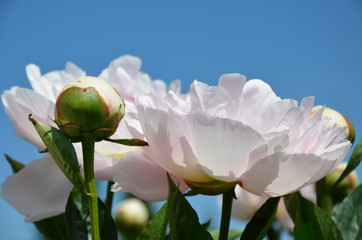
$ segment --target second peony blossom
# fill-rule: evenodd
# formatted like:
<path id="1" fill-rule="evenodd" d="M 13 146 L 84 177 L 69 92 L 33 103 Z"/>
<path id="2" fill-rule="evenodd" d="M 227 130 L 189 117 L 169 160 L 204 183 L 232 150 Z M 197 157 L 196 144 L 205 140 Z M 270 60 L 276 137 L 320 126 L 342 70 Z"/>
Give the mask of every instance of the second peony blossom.
<path id="1" fill-rule="evenodd" d="M 196 81 L 192 84 L 188 95 L 184 96 L 175 94 L 171 91 L 168 97 L 161 99 L 155 94 L 140 96 L 138 100 L 138 115 L 145 137 L 149 144 L 150 148 L 148 153 L 156 164 L 165 170 L 185 180 L 189 187 L 199 190 L 203 188 L 211 194 L 217 194 L 219 189 L 224 191 L 238 184 L 248 191 L 259 196 L 271 197 L 280 196 L 291 193 L 317 181 L 333 170 L 344 158 L 352 145 L 346 138 L 346 129 L 337 125 L 329 126 L 329 118 L 322 118 L 324 107 L 311 115 L 314 103 L 314 97 L 304 98 L 299 105 L 294 99 L 281 99 L 273 91 L 269 85 L 260 80 L 250 80 L 246 82 L 246 78 L 239 74 L 224 74 L 219 80 L 218 86 L 209 86 L 203 83 Z M 122 187 L 122 181 L 118 181 L 118 185 Z"/>

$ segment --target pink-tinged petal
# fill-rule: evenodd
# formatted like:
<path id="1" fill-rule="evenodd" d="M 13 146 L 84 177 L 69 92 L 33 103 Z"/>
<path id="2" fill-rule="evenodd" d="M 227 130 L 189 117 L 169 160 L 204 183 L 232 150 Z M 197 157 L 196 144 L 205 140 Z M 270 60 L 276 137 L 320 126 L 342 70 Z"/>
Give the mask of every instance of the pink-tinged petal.
<path id="1" fill-rule="evenodd" d="M 177 80 L 172 81 L 169 86 L 169 90 L 173 92 L 178 95 L 181 93 L 181 81 L 177 79 Z"/>
<path id="2" fill-rule="evenodd" d="M 28 119 L 29 114 L 32 114 L 32 117 L 39 121 L 53 126 L 55 125 L 50 118 L 53 118 L 54 110 L 54 103 L 50 101 L 46 98 L 39 94 L 31 90 L 17 87 L 14 87 L 9 90 L 5 91 L 2 96 L 2 101 L 5 107 L 5 110 L 15 127 L 15 134 L 20 137 L 30 142 L 38 147 L 42 149 L 46 147 L 40 138 L 34 127 Z"/>
<path id="3" fill-rule="evenodd" d="M 148 201 L 159 201 L 167 199 L 168 193 L 168 184 L 166 171 L 159 167 L 148 158 L 146 153 L 142 151 L 134 151 L 136 152 L 131 152 L 122 157 L 114 168 L 114 181 L 115 183 L 112 188 L 113 191 L 129 192 L 141 199 Z M 188 188 L 183 180 L 173 177 L 175 183 L 179 185 L 181 191 L 187 190 Z"/>
<path id="4" fill-rule="evenodd" d="M 33 64 L 27 65 L 26 68 L 27 75 L 31 85 L 35 92 L 37 92 L 42 95 L 46 97 L 51 101 L 55 102 L 58 95 L 61 90 L 67 83 L 76 79 L 82 76 L 85 76 L 85 72 L 83 71 L 74 64 L 70 62 L 66 62 L 65 70 L 59 71 L 53 71 L 42 75 L 39 67 Z"/>
<path id="5" fill-rule="evenodd" d="M 258 130 L 261 120 L 261 116 L 264 111 L 266 107 L 280 100 L 280 98 L 276 96 L 269 85 L 264 82 L 260 80 L 251 80 L 246 82 L 244 86 L 239 106 L 237 115 L 237 119 L 246 124 Z"/>
<path id="6" fill-rule="evenodd" d="M 163 111 L 139 106 L 139 117 L 144 130 L 144 135 L 152 152 L 152 158 L 156 163 L 167 171 L 181 178 L 190 180 L 203 182 L 206 181 L 210 181 L 211 179 L 204 171 L 199 162 L 194 155 L 185 135 L 189 135 L 186 120 L 182 117 L 175 116 Z"/>
<path id="7" fill-rule="evenodd" d="M 192 148 L 199 162 L 206 170 L 209 175 L 216 179 L 224 181 L 233 181 L 247 169 L 250 157 L 255 151 L 259 152 L 261 148 L 265 152 L 267 152 L 267 146 L 262 136 L 257 132 L 248 126 L 243 124 L 240 122 L 224 118 L 212 117 L 206 113 L 198 111 L 188 115 L 188 123 L 190 128 L 191 136 L 189 140 L 192 144 Z"/>
<path id="8" fill-rule="evenodd" d="M 44 157 L 31 162 L 19 172 L 7 178 L 5 182 L 2 185 L 2 197 L 22 214 L 27 216 L 26 221 L 32 222 L 60 214 L 64 212 L 67 200 L 72 187 L 72 185 L 60 170 L 53 159 L 48 155 Z"/>
<path id="9" fill-rule="evenodd" d="M 335 167 L 335 163 L 339 159 L 328 160 L 313 154 L 290 154 L 283 152 L 278 152 L 258 161 L 245 173 L 240 178 L 244 189 L 256 195 L 268 197 L 273 197 L 285 195 L 298 190 L 305 186 L 317 181 L 323 177 Z"/>
<path id="10" fill-rule="evenodd" d="M 233 73 L 235 74 L 225 74 L 220 77 L 218 85 L 224 89 L 229 93 L 230 97 L 230 99 L 227 107 L 226 108 L 227 116 L 230 118 L 234 118 L 238 108 L 240 101 L 241 96 L 246 79 L 244 75 Z"/>
<path id="11" fill-rule="evenodd" d="M 226 108 L 229 98 L 229 94 L 225 89 L 218 87 L 211 87 L 203 83 L 196 81 L 192 83 L 190 91 L 191 103 L 191 112 L 198 110 L 205 111 L 211 115 L 220 116 L 222 117 L 226 115 Z"/>
<path id="12" fill-rule="evenodd" d="M 140 58 L 134 56 L 128 55 L 124 55 L 114 60 L 109 64 L 109 68 L 111 69 L 115 69 L 120 68 L 124 69 L 130 77 L 131 79 L 136 78 L 140 70 L 142 62 Z"/>

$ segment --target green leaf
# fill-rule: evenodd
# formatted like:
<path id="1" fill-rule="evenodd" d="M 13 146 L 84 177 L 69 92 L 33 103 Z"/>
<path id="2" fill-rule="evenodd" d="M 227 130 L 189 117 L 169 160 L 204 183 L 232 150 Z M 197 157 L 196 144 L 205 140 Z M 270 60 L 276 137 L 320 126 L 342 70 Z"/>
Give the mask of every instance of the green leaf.
<path id="1" fill-rule="evenodd" d="M 280 198 L 281 197 L 277 197 L 275 198 L 269 198 L 254 215 L 253 217 L 246 226 L 246 227 L 240 239 L 242 240 L 259 239 L 263 239 L 270 228 L 271 227 L 274 220 Z"/>
<path id="2" fill-rule="evenodd" d="M 148 143 L 145 141 L 138 139 L 114 139 L 106 138 L 108 139 L 104 139 L 107 141 L 120 144 L 122 145 L 131 146 L 148 146 Z"/>
<path id="3" fill-rule="evenodd" d="M 243 232 L 243 230 L 229 230 L 228 239 L 229 240 L 233 240 L 240 237 Z M 218 240 L 219 236 L 219 230 L 214 230 L 210 231 L 210 233 L 211 235 L 214 240 Z"/>
<path id="4" fill-rule="evenodd" d="M 12 169 L 13 173 L 17 173 L 18 172 L 23 168 L 25 167 L 25 165 L 17 161 L 9 156 L 5 154 L 5 157 L 8 162 L 10 165 Z"/>
<path id="5" fill-rule="evenodd" d="M 351 156 L 345 169 L 342 173 L 341 175 L 335 183 L 331 188 L 330 190 L 333 190 L 338 184 L 342 182 L 345 177 L 346 177 L 358 166 L 362 159 L 362 139 L 361 139 L 354 149 Z"/>
<path id="6" fill-rule="evenodd" d="M 165 202 L 161 208 L 157 213 L 151 220 L 140 235 L 138 236 L 137 240 L 163 240 L 165 237 L 166 230 L 168 222 L 167 214 L 168 202 Z"/>
<path id="7" fill-rule="evenodd" d="M 168 208 L 167 210 L 169 215 L 170 237 L 173 240 L 178 240 L 176 239 L 185 240 L 201 239 L 206 240 L 212 240 L 212 237 L 200 223 L 196 212 L 178 189 L 178 188 L 168 174 L 169 190 L 170 194 L 168 200 Z"/>
<path id="8" fill-rule="evenodd" d="M 69 196 L 66 208 L 65 216 L 67 228 L 70 240 L 76 240 L 91 239 L 90 219 L 89 212 L 88 197 L 85 193 L 81 192 L 74 188 Z M 101 239 L 108 240 L 117 240 L 117 230 L 113 219 L 107 210 L 105 206 L 102 201 L 98 198 L 99 219 Z"/>
<path id="9" fill-rule="evenodd" d="M 45 124 L 35 120 L 29 116 L 29 119 L 33 124 L 39 135 L 43 141 L 51 155 L 61 170 L 69 180 L 72 184 L 80 190 L 84 189 L 83 188 L 83 179 L 82 179 L 76 153 L 74 148 L 71 142 L 57 129 Z"/>
<path id="10" fill-rule="evenodd" d="M 68 240 L 67 234 L 67 230 L 64 217 L 64 214 L 60 214 L 60 215 L 52 217 L 35 222 L 34 223 L 37 228 L 43 235 L 47 240 Z"/>
<path id="11" fill-rule="evenodd" d="M 321 209 L 308 200 L 304 198 L 298 193 L 298 200 L 299 202 L 295 218 L 294 236 L 296 240 L 314 239 L 323 240 L 343 240 L 341 234 L 336 225 L 330 217 Z"/>
<path id="12" fill-rule="evenodd" d="M 361 239 L 362 229 L 362 185 L 360 185 L 337 206 L 333 213 L 333 218 L 342 235 L 345 240 Z"/>

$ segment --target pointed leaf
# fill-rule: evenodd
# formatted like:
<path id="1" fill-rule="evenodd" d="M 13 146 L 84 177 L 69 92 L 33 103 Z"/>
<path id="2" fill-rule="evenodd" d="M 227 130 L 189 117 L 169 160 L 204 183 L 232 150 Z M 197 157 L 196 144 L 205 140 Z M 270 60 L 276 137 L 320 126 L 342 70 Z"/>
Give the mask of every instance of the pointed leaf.
<path id="1" fill-rule="evenodd" d="M 157 213 L 151 220 L 142 232 L 138 237 L 137 240 L 161 240 L 165 239 L 165 235 L 168 222 L 167 214 L 168 202 L 165 202 L 161 208 Z"/>
<path id="2" fill-rule="evenodd" d="M 359 185 L 356 189 L 339 204 L 336 208 L 333 213 L 333 218 L 342 235 L 345 240 L 361 239 L 362 219 L 362 185 Z"/>
<path id="3" fill-rule="evenodd" d="M 270 228 L 271 227 L 274 220 L 278 205 L 280 198 L 281 197 L 278 197 L 274 198 L 269 198 L 254 215 L 253 217 L 246 226 L 246 227 L 240 239 L 242 240 L 257 239 L 263 239 Z"/>
<path id="4" fill-rule="evenodd" d="M 108 139 L 104 139 L 107 141 L 120 144 L 122 145 L 131 146 L 148 146 L 148 143 L 145 141 L 138 139 L 112 139 L 106 138 Z"/>
<path id="5" fill-rule="evenodd" d="M 51 155 L 61 170 L 73 185 L 79 189 L 83 189 L 83 181 L 80 172 L 79 164 L 77 158 L 75 150 L 71 142 L 63 135 L 61 131 L 48 125 L 35 120 L 29 116 L 29 119 L 33 124 L 39 135 L 43 141 Z"/>
<path id="6" fill-rule="evenodd" d="M 179 190 L 172 180 L 168 174 L 169 189 L 171 194 L 168 199 L 169 204 L 169 208 L 167 209 L 169 212 L 170 236 L 172 240 L 178 240 L 176 239 L 185 240 L 201 239 L 206 240 L 212 240 L 212 237 L 200 223 L 197 214 Z"/>
<path id="7" fill-rule="evenodd" d="M 69 196 L 65 214 L 67 227 L 69 235 L 69 239 L 80 239 L 78 240 L 87 239 L 91 239 L 91 229 L 89 211 L 88 200 L 88 196 L 82 192 L 79 192 L 75 187 Z M 100 231 L 101 239 L 112 240 L 117 240 L 117 230 L 115 224 L 106 207 L 102 201 L 98 198 L 99 219 Z"/>
<path id="8" fill-rule="evenodd" d="M 13 173 L 17 173 L 18 172 L 23 168 L 25 167 L 25 165 L 17 161 L 9 156 L 5 154 L 5 157 L 8 162 L 10 165 L 12 169 Z"/>
<path id="9" fill-rule="evenodd" d="M 56 216 L 45 219 L 35 222 L 34 223 L 37 228 L 43 235 L 47 240 L 68 240 L 67 234 L 67 230 L 64 217 L 64 213 L 60 215 Z"/>
<path id="10" fill-rule="evenodd" d="M 342 182 L 345 177 L 346 177 L 358 166 L 362 159 L 362 139 L 361 139 L 354 149 L 351 156 L 345 169 L 334 185 L 332 186 L 330 190 L 334 189 L 338 184 Z"/>
<path id="11" fill-rule="evenodd" d="M 321 209 L 308 200 L 304 198 L 299 194 L 299 204 L 298 208 L 296 212 L 295 221 L 294 236 L 296 240 L 314 239 L 323 240 L 343 240 L 341 234 L 336 225 L 330 217 Z"/>

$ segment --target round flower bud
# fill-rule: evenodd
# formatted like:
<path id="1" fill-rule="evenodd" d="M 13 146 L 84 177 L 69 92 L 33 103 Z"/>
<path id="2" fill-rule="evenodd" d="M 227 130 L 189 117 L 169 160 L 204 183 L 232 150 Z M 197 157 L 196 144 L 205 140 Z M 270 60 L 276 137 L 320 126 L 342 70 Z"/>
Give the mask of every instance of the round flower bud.
<path id="1" fill-rule="evenodd" d="M 145 203 L 140 200 L 136 198 L 130 198 L 123 201 L 118 205 L 115 219 L 116 225 L 118 229 L 123 235 L 127 239 L 136 239 L 137 237 L 142 231 L 147 224 L 149 219 L 149 213 Z"/>
<path id="2" fill-rule="evenodd" d="M 355 132 L 354 127 L 350 120 L 340 113 L 335 110 L 331 109 L 332 108 L 325 107 L 323 112 L 323 116 L 331 119 L 331 122 L 326 126 L 328 127 L 333 126 L 331 125 L 335 124 L 340 127 L 346 127 L 347 134 L 346 139 L 347 139 L 352 143 L 354 142 L 355 138 Z M 312 115 L 323 108 L 323 106 L 318 105 L 320 106 L 315 106 L 312 110 Z"/>
<path id="3" fill-rule="evenodd" d="M 125 112 L 125 107 L 124 102 L 119 94 L 109 83 L 102 79 L 96 77 L 84 76 L 86 77 L 81 77 L 71 82 L 63 88 L 57 99 L 55 106 L 55 122 L 59 128 L 71 141 L 76 142 L 82 141 L 84 134 L 95 134 L 96 141 L 100 141 L 113 135 L 117 128 L 120 121 L 123 117 Z"/>
<path id="4" fill-rule="evenodd" d="M 341 183 L 331 191 L 331 196 L 334 203 L 339 203 L 358 186 L 358 179 L 357 175 L 355 171 L 352 171 L 346 178 L 345 177 Z M 328 189 L 333 186 L 340 176 L 345 169 L 347 165 L 346 163 L 341 163 L 328 175 L 326 177 L 326 185 L 327 189 Z"/>

